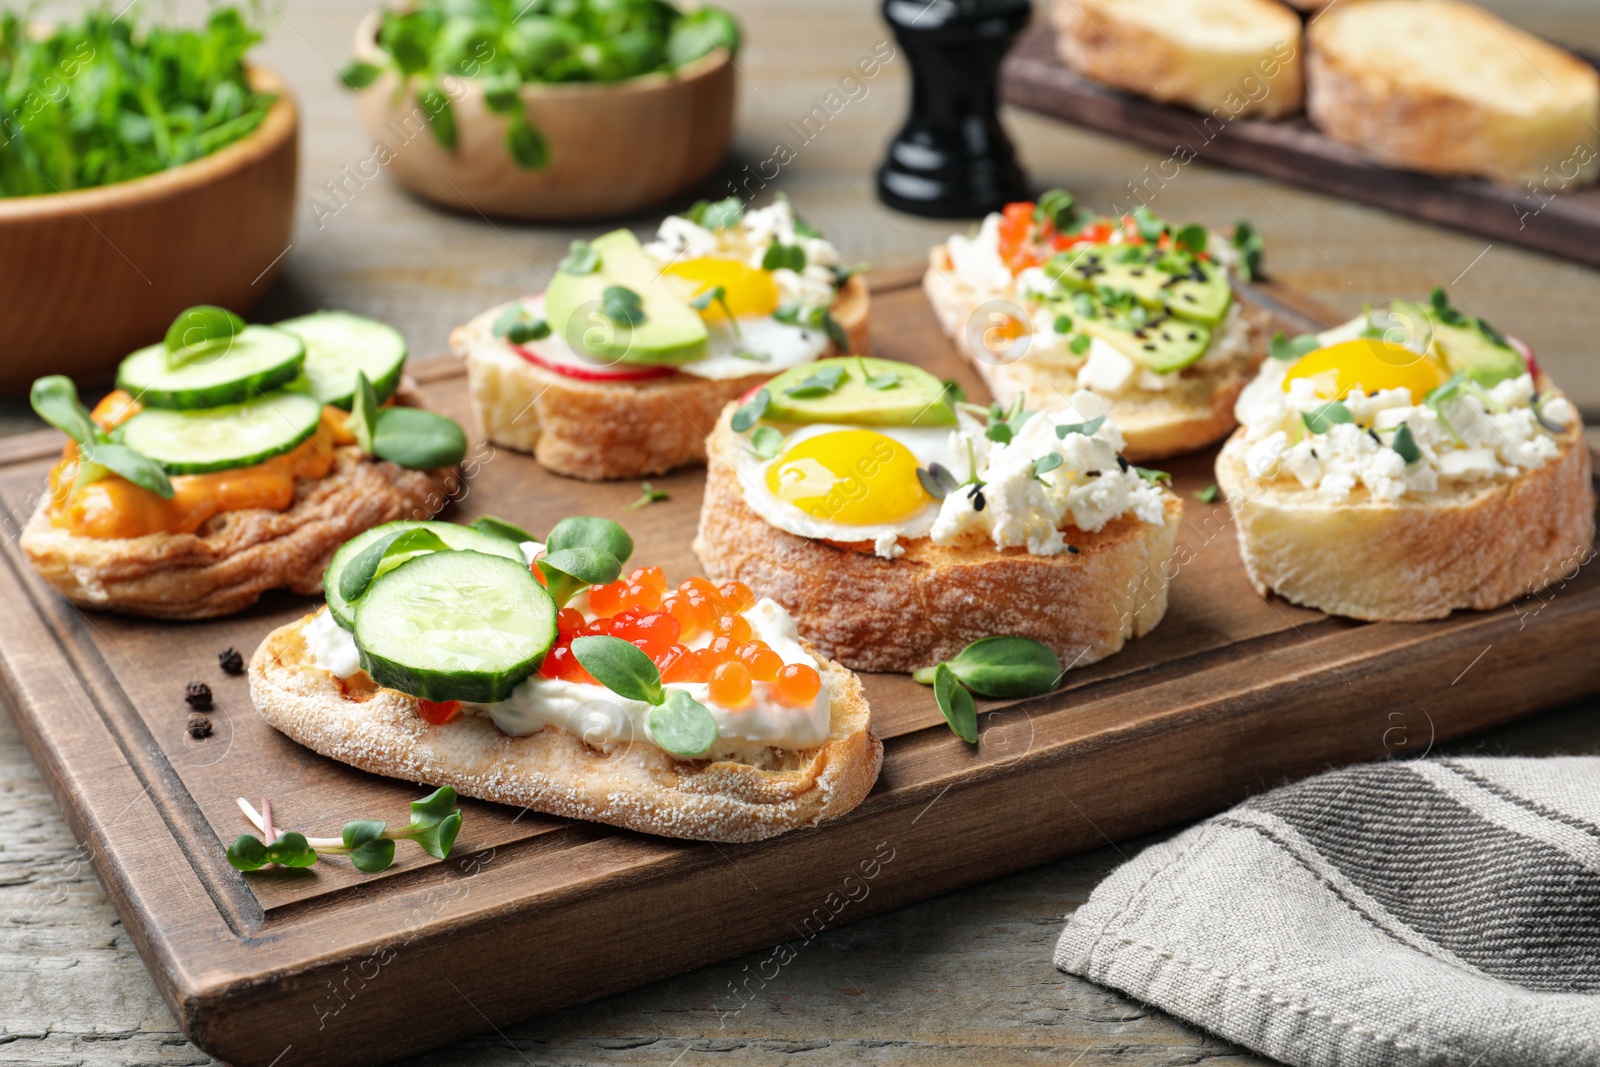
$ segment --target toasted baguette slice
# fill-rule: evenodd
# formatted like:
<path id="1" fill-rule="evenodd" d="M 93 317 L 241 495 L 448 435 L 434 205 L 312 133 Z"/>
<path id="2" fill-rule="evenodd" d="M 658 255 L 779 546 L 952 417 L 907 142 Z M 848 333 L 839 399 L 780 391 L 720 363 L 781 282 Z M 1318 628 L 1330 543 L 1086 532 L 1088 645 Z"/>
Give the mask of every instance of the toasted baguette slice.
<path id="1" fill-rule="evenodd" d="M 1332 6 L 1313 21 L 1308 31 L 1308 115 L 1331 138 L 1359 148 L 1384 164 L 1442 175 L 1480 175 L 1511 184 L 1557 178 L 1553 192 L 1571 182 L 1592 182 L 1600 171 L 1595 125 L 1600 119 L 1600 77 L 1594 68 L 1563 50 L 1503 22 L 1475 4 L 1453 0 L 1369 0 Z"/>
<path id="2" fill-rule="evenodd" d="M 818 668 L 832 703 L 830 738 L 820 748 L 797 752 L 774 752 L 766 764 L 680 760 L 641 740 L 606 752 L 554 727 L 526 737 L 508 737 L 487 716 L 463 716 L 445 725 L 430 725 L 419 717 L 415 698 L 377 686 L 363 671 L 345 682 L 316 666 L 301 632 L 314 614 L 271 632 L 252 657 L 249 670 L 252 700 L 269 724 L 317 753 L 373 773 L 437 786 L 448 785 L 465 795 L 565 817 L 601 822 L 663 836 L 727 842 L 756 841 L 854 809 L 869 792 L 881 768 L 882 744 L 870 730 L 870 714 L 859 679 L 836 664 L 819 660 Z"/>
<path id="3" fill-rule="evenodd" d="M 1236 521 L 1243 566 L 1256 589 L 1331 614 L 1372 621 L 1415 621 L 1443 618 L 1456 609 L 1489 610 L 1568 579 L 1592 554 L 1596 500 L 1592 487 L 1589 453 L 1575 420 L 1555 461 L 1512 480 L 1391 502 L 1375 502 L 1358 488 L 1348 501 L 1332 502 L 1292 481 L 1261 482 L 1249 476 L 1242 429 L 1220 452 L 1215 473 Z"/>
<path id="4" fill-rule="evenodd" d="M 159 533 L 133 538 L 109 539 L 80 537 L 52 524 L 47 513 L 49 498 L 42 499 L 23 531 L 19 542 L 31 565 L 67 599 L 79 606 L 165 619 L 199 619 L 231 614 L 251 606 L 268 590 L 285 587 L 300 594 L 320 593 L 323 572 L 334 551 L 357 533 L 398 518 L 431 518 L 448 502 L 460 476 L 455 469 L 416 472 L 364 455 L 353 445 L 334 452 L 335 469 L 323 479 L 300 479 L 288 510 L 251 509 L 221 513 L 192 534 Z"/>
<path id="5" fill-rule="evenodd" d="M 1301 24 L 1298 15 L 1274 0 L 1056 0 L 1053 11 L 1058 53 L 1067 66 L 1093 80 L 1163 102 L 1182 104 L 1201 112 L 1215 113 L 1225 123 L 1241 116 L 1281 117 L 1299 111 L 1302 103 Z"/>
<path id="6" fill-rule="evenodd" d="M 1130 461 L 1143 462 L 1191 452 L 1223 439 L 1237 425 L 1232 408 L 1245 384 L 1252 379 L 1267 351 L 1267 312 L 1241 301 L 1239 305 L 1250 333 L 1245 357 L 1213 365 L 1204 361 L 1180 372 L 1173 387 L 1157 391 L 1127 390 L 1104 398 L 1126 443 L 1124 453 Z M 979 306 L 994 295 L 972 289 L 960 283 L 946 246 L 939 245 L 930 252 L 930 268 L 924 276 L 923 288 L 946 334 L 981 377 L 995 400 L 1006 406 L 1023 393 L 1038 402 L 1058 396 L 1068 396 L 1079 387 L 1074 370 L 1060 365 L 1026 358 L 1008 364 L 974 351 L 967 327 Z"/>
<path id="7" fill-rule="evenodd" d="M 739 475 L 726 457 L 741 446 L 729 426 L 730 404 L 709 441 L 706 492 L 693 547 L 711 581 L 743 581 L 759 595 L 772 598 L 791 614 L 802 636 L 826 655 L 855 670 L 909 672 L 951 658 L 974 640 L 993 635 L 1026 636 L 1050 646 L 1065 663 L 1082 667 L 1119 651 L 1129 638 L 1145 635 L 1162 619 L 1167 606 L 1168 564 L 1173 552 L 1183 504 L 1169 495 L 1165 524 L 1158 526 L 1123 516 L 1096 533 L 1074 532 L 1070 539 L 1079 552 L 1039 557 L 1020 549 L 997 550 L 981 535 L 960 546 L 938 546 L 926 537 L 904 543 L 905 553 L 892 561 L 875 555 L 871 542 L 847 544 L 800 537 L 767 524 L 744 501 Z"/>
<path id="8" fill-rule="evenodd" d="M 713 381 L 682 373 L 638 382 L 594 382 L 577 380 L 533 365 L 492 332 L 507 304 L 486 311 L 451 333 L 451 349 L 466 360 L 474 406 L 490 442 L 533 454 L 540 464 L 559 474 L 592 481 L 639 477 L 705 461 L 704 440 L 723 406 L 771 376 L 765 372 L 730 380 Z M 868 351 L 869 292 L 864 279 L 855 274 L 839 292 L 831 312 L 848 333 L 854 353 Z"/>

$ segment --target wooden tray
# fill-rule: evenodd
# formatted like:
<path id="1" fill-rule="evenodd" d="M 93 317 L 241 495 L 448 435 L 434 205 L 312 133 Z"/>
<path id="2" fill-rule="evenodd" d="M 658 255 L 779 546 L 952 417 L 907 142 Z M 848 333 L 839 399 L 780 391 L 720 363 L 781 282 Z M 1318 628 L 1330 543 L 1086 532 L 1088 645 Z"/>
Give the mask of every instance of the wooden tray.
<path id="1" fill-rule="evenodd" d="M 1326 138 L 1301 115 L 1279 120 L 1234 119 L 1222 125 L 1199 112 L 1134 96 L 1077 75 L 1057 58 L 1053 31 L 1047 24 L 1028 31 L 1001 66 L 1001 95 L 1009 103 L 1176 153 L 1182 145 L 1203 161 L 1259 173 L 1418 218 L 1593 265 L 1600 265 L 1600 187 L 1567 190 L 1559 177 L 1548 178 L 1549 188 L 1499 185 L 1485 180 L 1441 178 L 1390 168 L 1368 160 L 1359 151 Z"/>
<path id="2" fill-rule="evenodd" d="M 882 778 L 865 804 L 843 819 L 753 846 L 675 842 L 468 800 L 457 852 L 442 864 L 405 849 L 390 872 L 361 877 L 338 859 L 308 871 L 239 875 L 224 862 L 224 844 L 247 829 L 232 801 L 271 795 L 281 824 L 328 834 L 355 817 L 402 821 L 419 788 L 354 771 L 302 749 L 265 726 L 249 704 L 246 681 L 221 674 L 215 653 L 231 644 L 248 654 L 269 629 L 307 610 L 310 600 L 279 595 L 241 616 L 199 624 L 163 624 L 75 611 L 33 575 L 10 538 L 2 555 L 0 679 L 29 747 L 174 1014 L 195 1043 L 228 1063 L 282 1067 L 374 1063 L 756 949 L 777 945 L 762 974 L 731 974 L 727 998 L 708 1009 L 732 1012 L 823 928 L 1103 843 L 1218 810 L 1282 780 L 1346 762 L 1427 751 L 1430 744 L 1600 690 L 1600 666 L 1590 652 L 1600 621 L 1600 582 L 1587 570 L 1555 592 L 1502 610 L 1422 625 L 1371 625 L 1331 619 L 1253 594 L 1240 569 L 1227 511 L 1187 497 L 1212 480 L 1209 455 L 1171 465 L 1187 502 L 1169 614 L 1155 632 L 1104 663 L 1070 673 L 1066 689 L 1043 699 L 984 706 L 981 745 L 969 748 L 946 729 L 929 692 L 901 676 L 867 676 L 876 729 L 887 744 Z M 663 564 L 674 581 L 698 570 L 688 548 L 703 479 L 696 470 L 654 480 L 672 499 L 632 512 L 636 484 L 590 485 L 551 477 L 525 457 L 475 442 L 459 519 L 490 510 L 539 531 L 569 512 L 623 519 L 639 540 L 638 559 Z M 874 329 L 880 354 L 918 361 L 977 388 L 939 332 L 920 292 L 905 285 L 875 292 Z M 60 443 L 47 432 L 0 444 L 0 501 L 13 524 L 25 518 Z M 432 360 L 416 369 L 433 404 L 468 420 L 465 382 L 454 360 Z M 188 739 L 183 687 L 204 680 L 216 692 L 215 737 Z M 1281 307 L 1282 328 L 1296 333 L 1311 324 Z"/>

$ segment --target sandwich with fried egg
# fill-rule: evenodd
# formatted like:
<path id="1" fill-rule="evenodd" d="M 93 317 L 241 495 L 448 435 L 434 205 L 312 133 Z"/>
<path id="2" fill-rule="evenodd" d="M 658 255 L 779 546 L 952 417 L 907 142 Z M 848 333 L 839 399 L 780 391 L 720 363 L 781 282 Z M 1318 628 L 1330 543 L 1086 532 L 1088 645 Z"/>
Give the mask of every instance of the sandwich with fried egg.
<path id="1" fill-rule="evenodd" d="M 1274 354 L 1237 402 L 1240 426 L 1217 457 L 1217 477 L 1236 521 L 1245 571 L 1257 589 L 1327 613 L 1368 620 L 1411 621 L 1444 617 L 1456 609 L 1490 610 L 1569 578 L 1592 554 L 1595 506 L 1589 456 L 1577 411 L 1540 369 L 1527 345 L 1454 308 L 1444 292 L 1436 289 L 1427 305 L 1399 300 L 1326 333 L 1273 341 Z"/>
<path id="2" fill-rule="evenodd" d="M 618 230 L 573 246 L 542 293 L 492 308 L 451 333 L 451 349 L 466 361 L 474 406 L 490 442 L 533 454 L 542 465 L 559 474 L 589 480 L 632 478 L 704 461 L 704 440 L 722 406 L 773 374 L 827 355 L 866 350 L 869 297 L 864 278 L 842 264 L 838 251 L 781 196 L 767 207 L 747 210 L 738 198 L 695 204 L 686 214 L 666 217 L 653 240 L 641 243 L 629 230 Z"/>
<path id="3" fill-rule="evenodd" d="M 557 523 L 541 541 L 502 520 L 484 519 L 472 527 L 436 522 L 401 522 L 369 531 L 342 547 L 325 575 L 326 607 L 270 633 L 250 661 L 254 705 L 271 725 L 316 752 L 376 774 L 452 787 L 464 795 L 665 836 L 721 841 L 754 841 L 846 812 L 865 798 L 883 759 L 859 680 L 800 639 L 787 612 L 742 585 L 690 577 L 672 587 L 660 567 L 624 568 L 634 543 L 610 520 L 576 516 Z"/>
<path id="4" fill-rule="evenodd" d="M 446 505 L 454 489 L 467 442 L 455 422 L 420 408 L 402 380 L 407 348 L 399 333 L 383 323 L 340 312 L 323 311 L 270 326 L 247 325 L 219 307 L 196 307 L 179 314 L 165 341 L 134 352 L 119 366 L 116 389 L 86 411 L 71 380 L 55 375 L 33 383 L 34 411 L 70 437 L 19 540 L 33 569 L 78 606 L 172 619 L 208 618 L 243 610 L 272 588 L 313 592 L 334 550 L 355 533 L 398 518 L 429 518 Z"/>
<path id="5" fill-rule="evenodd" d="M 1232 404 L 1266 353 L 1266 312 L 1239 299 L 1231 283 L 1230 270 L 1250 277 L 1251 263 L 1259 264 L 1259 236 L 1244 223 L 1228 238 L 1197 225 L 1174 226 L 1142 207 L 1118 217 L 1096 216 L 1063 190 L 1051 190 L 1035 202 L 1016 202 L 986 217 L 973 235 L 956 235 L 932 250 L 923 286 L 943 329 L 1002 405 L 1024 395 L 1037 405 L 1087 388 L 1103 396 L 1132 461 L 1152 460 L 1196 450 L 1223 438 L 1234 427 Z"/>
<path id="6" fill-rule="evenodd" d="M 707 443 L 709 475 L 694 548 L 712 580 L 742 582 L 787 608 L 804 637 L 826 655 L 856 670 L 911 672 L 947 659 L 975 640 L 999 634 L 1030 638 L 1049 646 L 1065 664 L 1091 664 L 1153 628 L 1166 612 L 1168 569 L 1182 507 L 1161 474 L 1134 466 L 1119 454 L 1124 443 L 1103 399 L 1085 389 L 1029 408 L 1020 398 L 1008 408 L 967 404 L 921 367 L 871 358 L 833 358 L 781 374 L 724 412 Z"/>

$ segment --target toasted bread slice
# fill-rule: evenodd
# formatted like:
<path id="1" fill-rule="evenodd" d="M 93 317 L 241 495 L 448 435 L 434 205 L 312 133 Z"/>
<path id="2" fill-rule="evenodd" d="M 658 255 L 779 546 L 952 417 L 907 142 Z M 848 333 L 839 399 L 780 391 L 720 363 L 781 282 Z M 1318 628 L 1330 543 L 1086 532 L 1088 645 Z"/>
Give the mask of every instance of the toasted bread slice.
<path id="1" fill-rule="evenodd" d="M 474 406 L 490 442 L 533 454 L 540 464 L 557 473 L 590 481 L 639 477 L 705 461 L 704 441 L 723 406 L 771 376 L 768 372 L 729 380 L 713 381 L 682 373 L 636 382 L 598 382 L 577 380 L 529 363 L 492 331 L 507 304 L 486 311 L 451 333 L 451 349 L 466 360 Z M 854 275 L 839 292 L 831 312 L 848 333 L 854 353 L 868 351 L 869 292 L 862 276 Z"/>
<path id="2" fill-rule="evenodd" d="M 1302 106 L 1301 25 L 1298 15 L 1274 0 L 1056 0 L 1053 11 L 1058 53 L 1069 67 L 1093 80 L 1143 96 L 1213 114 L 1224 123 L 1243 116 L 1279 117 L 1297 112 Z"/>
<path id="3" fill-rule="evenodd" d="M 1235 426 L 1234 403 L 1265 357 L 1268 340 L 1267 312 L 1242 302 L 1238 303 L 1249 333 L 1245 355 L 1217 363 L 1205 360 L 1179 372 L 1173 386 L 1158 391 L 1130 389 L 1105 397 L 1112 417 L 1125 438 L 1125 456 L 1137 463 L 1191 452 L 1223 439 Z M 981 304 L 995 296 L 963 285 L 955 271 L 946 245 L 930 251 L 930 267 L 922 284 L 943 330 L 983 379 L 994 399 L 1005 406 L 1022 394 L 1039 404 L 1058 396 L 1067 396 L 1080 387 L 1072 368 L 1029 358 L 1004 363 L 974 350 L 966 328 Z"/>
<path id="4" fill-rule="evenodd" d="M 960 546 L 940 546 L 925 538 L 904 542 L 905 553 L 892 561 L 874 554 L 872 542 L 849 544 L 800 537 L 769 525 L 746 504 L 737 471 L 727 455 L 741 446 L 730 428 L 731 404 L 708 442 L 708 476 L 694 549 L 713 582 L 740 581 L 787 609 L 803 637 L 828 656 L 855 670 L 908 672 L 951 658 L 972 641 L 995 634 L 1029 637 L 1050 646 L 1066 664 L 1085 666 L 1120 650 L 1129 638 L 1144 635 L 1160 621 L 1167 607 L 1168 572 L 1183 504 L 1169 494 L 1165 524 L 1157 526 L 1125 515 L 1094 534 L 1075 530 L 1069 539 L 1078 552 L 1039 557 L 1019 548 L 1000 551 L 979 534 Z"/>
<path id="5" fill-rule="evenodd" d="M 1375 501 L 1359 487 L 1347 501 L 1333 502 L 1291 480 L 1259 481 L 1249 476 L 1243 429 L 1233 436 L 1218 456 L 1216 473 L 1237 525 L 1240 549 L 1247 575 L 1256 589 L 1331 614 L 1373 621 L 1415 621 L 1445 617 L 1454 609 L 1488 610 L 1569 579 L 1592 555 L 1596 501 L 1591 482 L 1590 458 L 1575 420 L 1555 461 L 1514 479 L 1390 502 Z"/>
<path id="6" fill-rule="evenodd" d="M 285 587 L 302 594 L 320 593 L 323 572 L 334 551 L 357 533 L 397 518 L 430 518 L 447 503 L 459 477 L 457 470 L 415 471 L 364 455 L 354 446 L 335 451 L 335 470 L 323 479 L 300 479 L 288 510 L 252 509 L 220 513 L 193 534 L 158 533 L 134 538 L 106 539 L 77 536 L 53 524 L 47 513 L 49 498 L 43 499 L 21 533 L 20 544 L 31 565 L 66 598 L 79 606 L 166 619 L 200 619 L 230 614 L 248 608 L 267 590 Z"/>
<path id="7" fill-rule="evenodd" d="M 756 841 L 848 811 L 868 794 L 881 768 L 882 744 L 870 730 L 870 714 L 859 679 L 836 664 L 819 659 L 818 668 L 831 700 L 831 733 L 822 747 L 798 752 L 768 751 L 770 759 L 761 765 L 728 761 L 683 761 L 642 740 L 606 752 L 557 727 L 524 737 L 506 736 L 487 716 L 464 716 L 438 727 L 418 717 L 416 699 L 378 686 L 363 672 L 345 681 L 316 666 L 301 632 L 312 615 L 272 631 L 252 657 L 249 670 L 252 699 L 268 723 L 313 751 L 370 772 L 438 786 L 448 785 L 465 795 L 571 818 L 596 821 L 663 836 L 727 842 Z"/>
<path id="8" fill-rule="evenodd" d="M 1359 148 L 1384 164 L 1441 175 L 1477 175 L 1512 184 L 1556 178 L 1555 192 L 1569 183 L 1592 182 L 1600 172 L 1595 126 L 1600 120 L 1600 77 L 1594 68 L 1563 50 L 1505 23 L 1475 4 L 1456 0 L 1366 0 L 1332 6 L 1310 24 L 1307 111 L 1313 122 L 1331 138 Z"/>

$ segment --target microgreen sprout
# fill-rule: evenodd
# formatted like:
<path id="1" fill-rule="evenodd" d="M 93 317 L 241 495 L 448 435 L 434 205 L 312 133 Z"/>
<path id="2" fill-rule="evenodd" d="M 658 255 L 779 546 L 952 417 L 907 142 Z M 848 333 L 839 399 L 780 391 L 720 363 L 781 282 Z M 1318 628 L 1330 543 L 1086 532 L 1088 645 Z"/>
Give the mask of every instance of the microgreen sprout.
<path id="1" fill-rule="evenodd" d="M 98 480 L 109 472 L 167 499 L 173 499 L 174 489 L 163 467 L 157 462 L 125 445 L 116 442 L 96 424 L 81 403 L 73 382 L 64 376 L 54 375 L 38 379 L 32 385 L 29 398 L 33 410 L 46 422 L 67 434 L 76 443 L 79 457 L 77 483 L 84 484 Z"/>
<path id="2" fill-rule="evenodd" d="M 270 801 L 264 800 L 259 813 L 244 797 L 237 798 L 238 807 L 262 835 L 241 834 L 227 850 L 227 860 L 236 869 L 247 872 L 259 870 L 265 866 L 310 867 L 323 855 L 348 855 L 354 867 L 364 873 L 378 873 L 393 865 L 396 841 L 413 840 L 425 853 L 440 860 L 448 857 L 463 821 L 454 789 L 445 785 L 421 800 L 411 803 L 411 821 L 404 827 L 392 830 L 381 820 L 355 820 L 346 824 L 339 838 L 313 838 L 297 831 L 275 832 Z"/>
<path id="3" fill-rule="evenodd" d="M 601 295 L 601 313 L 620 325 L 628 327 L 638 326 L 648 320 L 643 308 L 643 299 L 636 291 L 621 285 L 606 286 Z"/>
<path id="4" fill-rule="evenodd" d="M 767 411 L 771 398 L 769 390 L 763 387 L 748 401 L 736 409 L 730 420 L 730 428 L 737 433 L 742 433 L 750 429 Z"/>
<path id="5" fill-rule="evenodd" d="M 629 641 L 606 635 L 577 636 L 571 643 L 572 655 L 601 684 L 626 699 L 644 702 L 652 706 L 646 717 L 646 723 L 651 739 L 663 750 L 683 758 L 697 758 L 705 755 L 716 741 L 718 732 L 715 720 L 707 708 L 681 689 L 668 689 L 663 685 L 659 670 L 649 656 Z"/>
<path id="6" fill-rule="evenodd" d="M 1282 361 L 1295 361 L 1321 346 L 1316 334 L 1304 334 L 1288 340 L 1283 333 L 1279 332 L 1274 335 L 1269 343 L 1269 355 L 1274 359 Z"/>
<path id="7" fill-rule="evenodd" d="M 1262 276 L 1264 251 L 1264 236 L 1248 221 L 1241 220 L 1235 224 L 1231 242 L 1239 254 L 1238 272 L 1244 281 L 1252 281 Z"/>
<path id="8" fill-rule="evenodd" d="M 1202 489 L 1194 492 L 1193 496 L 1197 501 L 1208 504 L 1216 503 L 1220 497 L 1220 487 L 1215 483 L 1211 483 Z"/>
<path id="9" fill-rule="evenodd" d="M 735 337 L 742 337 L 742 331 L 726 300 L 726 288 L 721 285 L 715 285 L 691 299 L 690 304 L 696 311 L 706 311 L 714 302 L 721 309 L 729 324 Z"/>
<path id="10" fill-rule="evenodd" d="M 787 269 L 797 273 L 805 269 L 807 260 L 804 250 L 798 245 L 786 245 L 778 241 L 773 241 L 764 252 L 761 268 L 766 271 L 774 271 L 780 269 Z"/>
<path id="11" fill-rule="evenodd" d="M 952 730 L 969 743 L 977 744 L 976 711 L 972 693 L 994 698 L 1021 698 L 1049 693 L 1059 686 L 1064 673 L 1060 660 L 1049 647 L 1031 639 L 1018 636 L 990 636 L 972 643 L 949 661 L 915 671 L 912 677 L 916 682 L 934 687 L 936 701 Z"/>
<path id="12" fill-rule="evenodd" d="M 655 502 L 670 499 L 667 491 L 654 488 L 649 481 L 640 482 L 641 496 L 626 506 L 628 510 L 638 510 Z"/>

